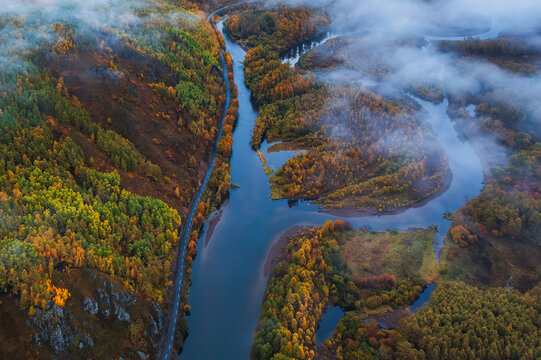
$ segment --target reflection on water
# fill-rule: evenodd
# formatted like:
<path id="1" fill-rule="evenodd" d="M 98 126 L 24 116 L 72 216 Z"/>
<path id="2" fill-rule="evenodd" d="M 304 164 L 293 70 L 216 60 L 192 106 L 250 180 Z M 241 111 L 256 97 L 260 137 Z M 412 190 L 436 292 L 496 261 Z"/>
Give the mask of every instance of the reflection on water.
<path id="1" fill-rule="evenodd" d="M 279 142 L 268 144 L 266 140 L 261 144 L 261 150 L 263 153 L 267 162 L 266 164 L 275 171 L 282 167 L 285 163 L 295 155 L 303 153 L 308 152 L 308 150 L 296 150 L 274 151 L 269 151 L 271 147 L 275 145 L 281 143 Z"/>
<path id="2" fill-rule="evenodd" d="M 436 284 L 430 284 L 426 286 L 426 287 L 420 294 L 418 299 L 409 307 L 409 309 L 412 313 L 414 312 L 427 302 L 430 298 L 436 287 Z"/>
<path id="3" fill-rule="evenodd" d="M 300 58 L 305 52 L 318 46 L 324 44 L 330 40 L 338 37 L 340 35 L 335 35 L 328 32 L 321 40 L 311 41 L 304 43 L 293 49 L 290 52 L 286 53 L 281 63 L 289 63 L 291 67 L 295 67 L 298 62 L 299 62 Z"/>
<path id="4" fill-rule="evenodd" d="M 326 220 L 338 217 L 317 211 L 317 206 L 306 206 L 301 202 L 296 207 L 286 200 L 271 201 L 268 180 L 257 154 L 251 149 L 250 140 L 252 130 L 257 114 L 250 102 L 250 94 L 244 83 L 242 62 L 246 53 L 226 37 L 226 45 L 234 60 L 235 80 L 239 90 L 239 121 L 234 133 L 233 154 L 231 162 L 232 182 L 241 187 L 231 192 L 230 201 L 224 206 L 222 216 L 207 246 L 204 241 L 199 241 L 198 254 L 193 265 L 189 304 L 192 308 L 192 314 L 189 318 L 189 334 L 181 359 L 186 360 L 202 360 L 209 359 L 236 360 L 249 358 L 250 348 L 258 318 L 267 280 L 263 273 L 263 265 L 272 246 L 286 230 L 295 225 L 321 226 Z M 482 188 L 483 174 L 481 163 L 469 143 L 460 140 L 447 113 L 447 101 L 437 105 L 418 100 L 429 115 L 427 119 L 447 152 L 453 181 L 446 193 L 422 206 L 391 215 L 354 218 L 347 219 L 355 227 L 364 226 L 374 230 L 396 229 L 400 231 L 415 227 L 425 228 L 436 224 L 440 229 L 436 235 L 435 250 L 438 254 L 443 244 L 443 239 L 451 223 L 442 217 L 445 212 L 458 210 L 468 198 L 478 195 Z M 327 319 L 321 325 L 327 327 Z"/>
<path id="5" fill-rule="evenodd" d="M 319 324 L 319 327 L 316 332 L 316 342 L 319 347 L 328 339 L 333 335 L 335 327 L 338 322 L 344 315 L 344 310 L 336 305 L 328 307 Z"/>

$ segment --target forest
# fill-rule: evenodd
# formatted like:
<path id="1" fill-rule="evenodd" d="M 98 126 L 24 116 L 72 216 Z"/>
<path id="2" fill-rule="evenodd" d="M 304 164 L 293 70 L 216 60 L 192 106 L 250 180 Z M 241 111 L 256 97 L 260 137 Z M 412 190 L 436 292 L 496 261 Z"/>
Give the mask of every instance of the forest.
<path id="1" fill-rule="evenodd" d="M 309 199 L 326 208 L 346 208 L 379 212 L 390 211 L 405 207 L 442 191 L 449 175 L 447 159 L 443 149 L 423 120 L 417 117 L 417 105 L 402 96 L 381 96 L 358 85 L 329 84 L 318 80 L 313 73 L 295 70 L 281 61 L 280 54 L 325 31 L 329 18 L 315 10 L 276 7 L 271 9 L 246 11 L 229 19 L 226 24 L 227 33 L 249 49 L 244 60 L 246 83 L 259 110 L 252 137 L 252 147 L 258 150 L 264 140 L 270 142 L 283 141 L 282 148 L 307 150 L 288 161 L 270 177 L 273 199 Z M 286 29 L 302 31 L 291 35 L 285 33 Z M 264 31 L 265 36 L 252 36 L 258 30 Z M 281 23 L 295 22 L 287 28 Z"/>
<path id="2" fill-rule="evenodd" d="M 446 358 L 511 359 L 516 358 L 535 359 L 541 355 L 540 331 L 539 326 L 541 303 L 539 284 L 524 293 L 503 287 L 480 287 L 454 280 L 442 280 L 441 275 L 447 273 L 435 260 L 432 245 L 435 229 L 377 232 L 354 228 L 342 220 L 329 221 L 320 228 L 307 228 L 290 238 L 287 248 L 272 272 L 265 294 L 262 311 L 252 346 L 253 359 L 397 359 L 437 359 Z M 329 304 L 340 306 L 347 311 L 334 330 L 334 335 L 323 344 L 317 344 L 314 336 L 323 313 Z M 427 282 L 438 283 L 429 303 L 412 314 L 406 307 L 414 302 Z M 403 309 L 400 321 L 391 329 L 382 328 L 374 318 L 397 309 Z"/>
<path id="3" fill-rule="evenodd" d="M 538 49 L 534 46 L 523 40 L 514 38 L 499 37 L 494 39 L 470 39 L 463 41 L 441 41 L 438 46 L 442 51 L 449 52 L 453 52 L 465 57 L 480 58 L 496 65 L 510 72 L 528 76 L 539 72 L 539 66 L 535 63 L 535 59 L 539 58 L 540 54 Z"/>
<path id="4" fill-rule="evenodd" d="M 394 77 L 400 70 L 399 65 L 389 60 L 389 55 L 399 51 L 409 51 L 420 48 L 425 44 L 423 38 L 417 35 L 409 34 L 400 34 L 397 39 L 371 39 L 348 34 L 335 37 L 324 43 L 306 52 L 301 56 L 297 65 L 301 70 L 320 72 L 324 75 L 333 71 L 341 71 L 350 72 L 354 78 L 383 81 L 393 77 L 394 81 L 398 81 L 398 87 L 411 94 L 428 101 L 438 104 L 443 101 L 445 89 L 439 80 L 414 76 L 413 78 L 403 77 L 396 78 Z"/>
<path id="5" fill-rule="evenodd" d="M 0 350 L 0 357 L 27 358 L 38 354 L 68 354 L 72 357 L 137 356 L 136 349 L 153 355 L 161 338 L 156 328 L 167 309 L 179 242 L 179 230 L 212 150 L 222 118 L 225 124 L 214 171 L 194 226 L 196 233 L 207 215 L 226 198 L 229 190 L 232 134 L 238 105 L 234 98 L 227 114 L 223 114 L 225 88 L 219 51 L 221 39 L 200 13 L 187 11 L 192 5 L 156 1 L 109 10 L 116 15 L 138 20 L 100 23 L 80 22 L 68 12 L 60 20 L 43 13 L 1 13 L 2 44 L 16 38 L 25 39 L 27 47 L 3 46 L 0 70 L 0 309 L 21 324 L 20 318 L 29 318 L 36 333 L 23 325 L 13 327 L 17 340 L 1 332 L 2 342 L 12 342 L 14 346 Z M 107 320 L 108 314 L 92 317 L 81 311 L 81 301 L 104 301 L 104 291 L 114 292 L 116 288 L 126 298 L 135 296 L 130 312 L 140 318 L 133 322 L 114 305 L 118 322 Z M 58 341 L 48 335 L 45 320 L 52 303 L 70 320 L 55 319 L 63 334 Z M 30 341 L 31 335 L 45 338 L 39 348 Z M 47 33 L 47 41 L 34 41 L 33 33 Z M 231 58 L 226 54 L 228 73 L 232 77 Z M 121 338 L 116 348 L 108 335 Z M 79 330 L 88 335 L 75 335 Z M 186 261 L 190 264 L 195 252 Z"/>
<path id="6" fill-rule="evenodd" d="M 344 288 L 355 290 L 351 277 L 337 260 L 337 251 L 336 232 L 350 227 L 348 223 L 338 221 L 337 223 L 328 222 L 324 227 L 308 230 L 291 238 L 282 260 L 273 270 L 265 293 L 263 305 L 251 352 L 253 359 L 272 359 L 281 358 L 310 359 L 314 358 L 316 348 L 315 335 L 317 325 L 326 305 L 331 297 L 336 299 L 345 296 Z"/>
<path id="7" fill-rule="evenodd" d="M 538 119 L 536 114 L 532 113 L 524 100 L 508 101 L 502 94 L 502 89 L 485 81 L 483 90 L 475 94 L 455 91 L 450 94 L 450 113 L 463 133 L 477 147 L 486 168 L 486 185 L 480 195 L 471 199 L 460 209 L 452 214 L 453 221 L 444 250 L 443 257 L 446 267 L 445 278 L 462 280 L 476 284 L 503 285 L 507 284 L 525 292 L 541 281 L 538 260 L 540 254 L 539 241 L 541 218 L 541 203 L 539 183 L 541 171 L 539 131 L 535 123 Z M 461 42 L 442 42 L 439 46 L 446 51 L 458 53 L 465 58 L 475 57 L 491 63 L 495 60 L 519 62 L 534 67 L 540 51 L 535 47 L 527 45 L 527 38 L 501 37 L 495 39 L 483 40 L 472 39 Z M 476 139 L 480 131 L 494 138 L 497 144 L 506 150 L 504 159 L 494 157 L 490 149 Z M 529 72 L 518 72 L 517 76 L 527 80 L 533 74 Z M 475 111 L 471 115 L 465 108 L 470 103 Z M 503 71 L 515 73 L 513 69 L 502 66 Z"/>
<path id="8" fill-rule="evenodd" d="M 335 331 L 335 339 L 328 344 L 328 353 L 339 358 L 333 351 L 340 351 L 343 359 L 354 359 L 369 353 L 374 357 L 393 357 L 408 358 L 402 351 L 406 351 L 410 358 L 471 358 L 490 359 L 539 358 L 539 326 L 536 322 L 539 316 L 539 226 L 541 208 L 539 200 L 539 134 L 534 124 L 536 118 L 521 101 L 506 101 L 499 90 L 489 82 L 483 82 L 484 90 L 477 94 L 450 92 L 450 113 L 463 133 L 475 146 L 485 164 L 486 184 L 480 195 L 471 199 L 451 216 L 453 220 L 442 254 L 441 282 L 432 296 L 430 305 L 416 314 L 405 318 L 392 335 L 373 324 L 364 334 L 372 333 L 375 339 L 353 333 L 354 329 L 359 328 L 360 317 L 345 317 Z M 537 71 L 538 50 L 519 41 L 505 38 L 488 40 L 442 41 L 439 46 L 445 51 L 456 52 L 465 58 L 476 57 L 497 65 L 506 71 L 527 77 Z M 504 161 L 490 153 L 491 149 L 479 139 L 479 129 L 484 133 L 494 137 L 507 153 Z M 391 337 L 398 340 L 397 345 L 383 347 L 378 344 Z M 465 110 L 468 104 L 475 104 L 473 114 Z"/>
<path id="9" fill-rule="evenodd" d="M 253 48 L 259 46 L 275 49 L 282 53 L 296 46 L 319 36 L 323 35 L 325 28 L 329 23 L 329 16 L 324 9 L 310 9 L 302 7 L 297 7 L 293 8 L 286 6 L 279 6 L 271 9 L 260 9 L 256 8 L 249 11 L 234 15 L 228 20 L 227 27 L 228 35 L 248 48 Z"/>
<path id="10" fill-rule="evenodd" d="M 135 195 L 123 189 L 118 172 L 104 173 L 85 166 L 83 152 L 70 138 L 55 138 L 51 125 L 57 118 L 46 119 L 47 109 L 45 104 L 41 111 L 37 96 L 30 91 L 22 106 L 15 102 L 5 107 L 4 114 L 20 120 L 4 129 L 0 150 L 1 187 L 0 220 L 1 225 L 0 282 L 2 293 L 17 299 L 18 306 L 31 316 L 50 301 L 61 307 L 69 300 L 72 290 L 50 280 L 58 279 L 58 274 L 72 269 L 87 268 L 108 275 L 128 289 L 147 299 L 161 303 L 165 302 L 170 281 L 172 258 L 178 238 L 177 232 L 181 219 L 177 212 L 159 200 Z M 25 95 L 24 86 L 40 87 L 44 78 L 37 76 L 16 89 Z M 25 114 L 33 109 L 38 111 L 31 117 Z M 75 108 L 68 106 L 66 110 L 76 112 Z M 59 97 L 53 89 L 52 98 Z"/>
<path id="11" fill-rule="evenodd" d="M 538 132 L 533 124 L 535 118 L 518 105 L 502 101 L 502 95 L 487 82 L 485 93 L 475 94 L 450 93 L 450 112 L 465 136 L 476 142 L 472 122 L 478 123 L 483 130 L 494 135 L 510 151 L 509 160 L 506 164 L 493 162 L 486 149 L 484 159 L 488 172 L 487 184 L 480 195 L 469 200 L 463 208 L 452 214 L 453 221 L 442 255 L 442 263 L 439 267 L 434 261 L 419 267 L 420 272 L 400 281 L 398 267 L 381 265 L 396 263 L 385 236 L 369 232 L 351 237 L 349 242 L 338 239 L 337 243 L 342 264 L 347 264 L 349 277 L 358 290 L 347 285 L 338 292 L 349 295 L 349 301 L 337 301 L 329 296 L 328 303 L 350 310 L 337 326 L 334 337 L 316 348 L 309 342 L 303 346 L 314 351 L 305 357 L 330 359 L 391 358 L 534 358 L 539 357 L 539 328 L 535 320 L 539 315 L 539 244 L 539 153 Z M 304 139 L 299 143 L 310 151 L 297 156 L 305 166 L 314 166 L 318 150 L 305 145 L 324 141 L 319 137 L 310 138 L 311 125 L 300 122 L 292 114 L 297 102 L 292 100 L 261 107 L 260 118 L 271 125 L 279 113 L 282 119 L 275 128 L 266 124 L 254 131 L 256 147 L 260 139 L 279 140 Z M 358 51 L 359 43 L 352 47 L 348 39 L 337 38 L 301 56 L 300 67 L 306 70 L 327 70 L 339 66 L 353 69 L 377 78 L 386 74 L 377 59 L 378 53 L 362 52 L 361 69 L 351 61 L 353 52 Z M 450 44 L 443 42 L 439 46 L 448 51 L 456 51 L 469 56 L 485 56 L 489 62 L 499 63 L 492 58 L 519 59 L 527 64 L 536 63 L 534 51 L 511 41 L 502 40 L 486 41 L 472 40 Z M 429 305 L 417 313 L 404 318 L 395 330 L 385 330 L 375 321 L 366 321 L 368 315 L 403 307 L 413 302 L 426 283 L 435 281 L 438 285 Z M 428 84 L 411 89 L 417 96 L 440 103 L 444 91 L 439 85 Z M 421 242 L 406 242 L 393 248 L 400 249 L 399 258 L 426 260 L 425 256 L 409 252 L 419 248 Z M 467 332 L 469 319 L 483 317 L 485 334 Z M 263 347 L 264 329 L 269 329 L 270 323 L 263 323 L 260 318 L 260 330 L 256 334 L 252 350 Z M 292 160 L 276 173 L 275 177 L 296 175 Z M 272 299 L 275 279 L 271 277 L 265 299 Z M 343 103 L 334 98 L 341 109 L 333 114 L 335 119 L 344 117 Z M 319 174 L 338 164 L 330 162 L 313 172 Z M 466 104 L 476 104 L 474 118 L 465 111 Z M 531 325 L 500 331 L 502 326 L 523 323 Z M 486 313 L 479 314 L 480 309 L 487 309 L 500 316 L 497 321 Z M 301 108 L 301 112 L 309 119 L 313 108 Z M 318 305 L 312 315 L 319 320 L 322 305 Z M 431 241 L 426 241 L 425 254 L 432 254 Z M 457 304 L 468 304 L 467 297 L 475 298 L 477 302 L 458 308 Z M 323 202 L 345 191 L 341 190 L 319 200 Z M 303 174 L 294 178 L 310 182 L 310 176 Z M 505 289 L 505 283 L 527 294 Z M 525 341 L 517 344 L 510 336 L 521 337 Z M 282 261 L 292 263 L 295 259 L 288 259 L 289 249 Z M 532 318 L 515 319 L 519 315 L 532 314 Z M 532 71 L 521 71 L 521 76 L 530 76 Z M 303 191 L 301 183 L 291 191 Z M 280 293 L 294 287 L 278 287 Z M 287 327 L 287 321 L 279 317 L 279 323 Z M 363 137 L 370 131 L 361 127 Z M 366 261 L 377 254 L 375 262 Z M 382 193 L 372 196 L 381 200 Z M 485 285 L 500 286 L 488 289 Z M 515 69 L 503 67 L 509 72 Z M 316 89 L 322 93 L 329 90 Z"/>
<path id="12" fill-rule="evenodd" d="M 319 228 L 306 228 L 298 234 L 291 237 L 284 253 L 270 276 L 263 302 L 262 310 L 252 347 L 252 356 L 256 359 L 272 359 L 281 354 L 284 358 L 307 359 L 318 358 L 321 345 L 315 343 L 315 332 L 326 307 L 331 304 L 342 307 L 363 318 L 401 308 L 414 302 L 424 287 L 438 275 L 438 268 L 432 248 L 434 229 L 423 229 L 401 233 L 397 231 L 373 232 L 363 229 L 353 229 L 350 224 L 342 220 L 329 221 Z M 384 259 L 380 254 L 386 254 Z"/>
<path id="13" fill-rule="evenodd" d="M 392 358 L 415 359 L 466 358 L 492 359 L 535 358 L 540 357 L 539 328 L 540 301 L 539 294 L 539 222 L 541 211 L 539 200 L 539 154 L 538 129 L 533 125 L 537 118 L 520 103 L 509 103 L 493 84 L 487 81 L 479 94 L 449 92 L 450 113 L 460 130 L 476 147 L 485 165 L 486 183 L 480 195 L 468 200 L 462 208 L 449 215 L 453 220 L 441 257 L 441 265 L 435 262 L 432 247 L 433 233 L 423 242 L 423 234 L 389 231 L 380 233 L 340 226 L 338 232 L 321 234 L 329 225 L 293 236 L 284 255 L 271 276 L 265 295 L 262 314 L 252 347 L 253 358 L 388 359 Z M 266 123 L 254 131 L 256 147 L 262 140 L 303 140 L 292 145 L 308 150 L 287 163 L 270 181 L 278 181 L 280 177 L 297 175 L 292 164 L 313 168 L 318 150 L 309 147 L 326 141 L 320 137 L 311 137 L 312 124 L 300 122 L 292 115 L 303 99 L 273 102 L 260 108 L 260 117 Z M 535 50 L 510 39 L 472 40 L 439 43 L 442 50 L 482 58 L 520 76 L 532 76 L 537 56 Z M 355 67 L 342 56 L 342 51 L 352 51 L 347 40 L 338 38 L 301 56 L 300 67 L 304 69 L 328 70 L 338 66 Z M 313 335 L 326 303 L 340 306 L 347 311 L 330 340 L 315 346 Z M 310 322 L 300 327 L 295 310 L 279 309 L 298 291 L 297 280 L 291 281 L 292 274 L 310 274 L 310 279 L 305 293 L 317 295 L 304 299 L 300 294 L 301 310 L 308 309 Z M 478 128 L 496 138 L 508 151 L 506 162 L 499 161 L 481 141 L 476 142 Z M 438 284 L 430 302 L 412 314 L 407 310 L 427 283 Z M 323 256 L 325 267 L 311 260 L 304 247 L 312 251 L 321 239 L 333 249 L 334 255 Z M 416 94 L 426 86 L 426 98 L 437 103 L 444 92 L 438 85 L 427 84 L 410 90 Z M 388 329 L 374 320 L 393 309 L 401 310 L 389 312 L 401 320 Z M 333 118 L 343 118 L 343 101 L 333 98 L 340 105 Z M 330 162 L 313 172 L 319 174 L 340 163 Z M 299 271 L 299 266 L 320 271 L 321 276 Z M 309 120 L 314 108 L 300 108 Z M 377 76 L 377 67 L 365 69 L 367 75 Z M 294 178 L 310 183 L 310 173 Z M 339 277 L 329 276 L 329 262 L 332 270 L 338 269 Z M 474 104 L 474 115 L 466 111 L 467 104 Z M 328 88 L 316 90 L 329 97 Z M 341 190 L 319 200 L 332 199 Z M 303 190 L 301 183 L 289 193 Z M 364 67 L 378 61 L 361 61 Z M 361 126 L 363 137 L 370 132 Z M 520 63 L 522 70 L 517 71 L 514 63 Z M 382 194 L 375 194 L 374 199 L 382 199 Z M 331 296 L 335 288 L 340 296 Z M 275 128 L 275 118 L 282 119 Z M 335 278 L 347 280 L 332 283 Z M 386 122 L 385 129 L 393 125 Z"/>
<path id="14" fill-rule="evenodd" d="M 100 128 L 92 122 L 84 110 L 74 107 L 57 93 L 49 77 L 36 75 L 21 82 L 11 96 L 3 97 L 1 170 L 2 204 L 2 270 L 2 288 L 20 295 L 20 306 L 24 308 L 39 305 L 55 296 L 43 283 L 60 263 L 64 266 L 91 267 L 111 275 L 118 274 L 132 288 L 159 302 L 163 302 L 170 272 L 168 259 L 176 242 L 180 218 L 178 213 L 160 201 L 136 196 L 120 188 L 120 176 L 115 173 L 102 173 L 85 166 L 82 150 L 69 138 L 55 139 L 49 124 L 58 121 L 69 121 L 90 134 L 101 134 Z M 97 140 L 111 157 L 117 157 L 122 162 L 142 166 L 135 160 L 142 157 L 127 140 L 116 142 L 118 133 L 111 137 L 101 137 Z M 27 259 L 23 262 L 13 263 L 16 256 Z"/>
<path id="15" fill-rule="evenodd" d="M 525 294 L 503 288 L 480 289 L 462 282 L 444 282 L 438 286 L 431 299 L 430 305 L 413 315 L 403 319 L 396 330 L 388 330 L 378 327 L 375 321 L 364 322 L 360 315 L 348 313 L 338 324 L 334 337 L 326 342 L 322 359 L 340 359 L 344 360 L 363 359 L 446 359 L 450 358 L 465 359 L 533 359 L 541 357 L 539 321 L 541 300 L 538 286 Z"/>
<path id="16" fill-rule="evenodd" d="M 305 199 L 326 208 L 374 209 L 381 215 L 446 191 L 447 161 L 444 151 L 419 116 L 420 106 L 391 90 L 381 97 L 374 89 L 353 85 L 350 77 L 391 82 L 400 90 L 436 104 L 449 100 L 448 112 L 459 134 L 472 144 L 484 167 L 485 180 L 480 195 L 467 199 L 463 207 L 444 216 L 452 221 L 439 262 L 435 260 L 433 244 L 436 229 L 378 232 L 363 228 L 355 229 L 339 220 L 314 228 L 305 228 L 292 237 L 269 278 L 251 351 L 252 359 L 471 359 L 534 359 L 541 356 L 539 318 L 541 313 L 539 253 L 541 173 L 537 100 L 527 87 L 535 87 L 539 68 L 539 48 L 535 32 L 520 34 L 502 32 L 495 39 L 466 38 L 460 41 L 433 41 L 435 53 L 450 62 L 455 77 L 473 81 L 464 87 L 423 76 L 401 78 L 400 65 L 387 60 L 399 51 L 427 49 L 425 38 L 406 34 L 396 39 L 374 43 L 370 37 L 339 36 L 305 53 L 294 68 L 281 60 L 302 44 L 306 32 L 315 39 L 327 30 L 333 14 L 293 7 L 285 9 L 279 7 L 245 11 L 226 22 L 226 32 L 247 49 L 244 78 L 259 112 L 252 136 L 252 147 L 258 151 L 264 142 L 277 143 L 275 149 L 301 151 L 270 176 L 271 199 Z M 339 306 L 347 312 L 326 344 L 317 344 L 314 337 L 327 306 Z M 429 283 L 436 288 L 429 301 L 416 311 L 409 308 Z M 337 69 L 349 76 L 345 81 L 327 81 Z M 298 33 L 290 36 L 282 25 L 293 20 L 307 25 L 288 25 Z M 321 31 L 309 31 L 315 22 L 320 22 Z M 312 11 L 312 20 L 306 20 L 306 12 Z"/>
<path id="17" fill-rule="evenodd" d="M 444 257 L 448 272 L 446 276 L 482 284 L 501 285 L 510 283 L 522 291 L 529 290 L 541 280 L 538 261 L 540 255 L 539 236 L 541 229 L 541 200 L 539 196 L 539 172 L 541 168 L 539 153 L 539 142 L 531 140 L 522 143 L 519 150 L 510 156 L 508 166 L 494 166 L 486 185 L 480 195 L 471 199 L 452 215 L 453 221 L 444 250 Z M 523 134 L 526 139 L 532 139 L 530 135 Z"/>

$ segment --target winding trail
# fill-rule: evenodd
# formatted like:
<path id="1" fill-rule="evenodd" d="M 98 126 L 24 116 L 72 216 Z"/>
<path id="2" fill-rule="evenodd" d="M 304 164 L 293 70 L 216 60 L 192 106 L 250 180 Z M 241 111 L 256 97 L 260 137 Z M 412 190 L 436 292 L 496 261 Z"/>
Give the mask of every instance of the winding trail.
<path id="1" fill-rule="evenodd" d="M 193 202 L 189 215 L 185 223 L 184 230 L 182 234 L 182 241 L 180 245 L 181 253 L 178 262 L 177 276 L 175 282 L 175 287 L 173 308 L 173 312 L 170 318 L 164 350 L 161 360 L 169 360 L 174 341 L 176 324 L 178 319 L 178 312 L 180 304 L 185 264 L 186 252 L 188 242 L 192 224 L 197 208 L 208 184 L 210 178 L 212 174 L 218 150 L 218 144 L 222 136 L 223 130 L 223 123 L 229 108 L 231 95 L 230 92 L 230 87 L 225 58 L 220 48 L 220 53 L 222 64 L 222 68 L 224 80 L 226 87 L 226 100 L 218 134 L 213 151 L 209 167 L 197 194 L 197 196 Z M 215 12 L 206 17 L 208 22 Z"/>

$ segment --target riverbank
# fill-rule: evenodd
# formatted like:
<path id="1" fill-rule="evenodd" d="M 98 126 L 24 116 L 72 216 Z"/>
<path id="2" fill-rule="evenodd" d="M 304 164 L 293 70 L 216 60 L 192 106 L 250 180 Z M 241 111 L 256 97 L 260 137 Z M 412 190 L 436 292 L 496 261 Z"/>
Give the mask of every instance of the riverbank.
<path id="1" fill-rule="evenodd" d="M 294 235 L 300 232 L 303 228 L 302 226 L 296 225 L 286 230 L 274 244 L 271 248 L 268 254 L 264 266 L 263 271 L 265 278 L 270 274 L 272 270 L 279 262 L 280 257 L 284 254 L 287 246 L 289 242 L 289 238 Z"/>
<path id="2" fill-rule="evenodd" d="M 387 208 L 380 213 L 376 207 L 364 210 L 350 209 L 345 208 L 339 209 L 322 209 L 320 212 L 339 217 L 346 218 L 360 218 L 374 216 L 396 215 L 413 208 L 419 208 L 423 207 L 430 202 L 446 193 L 449 189 L 452 183 L 453 177 L 451 170 L 449 170 L 444 177 L 441 188 L 433 194 L 425 198 L 406 207 L 400 208 Z"/>
<path id="3" fill-rule="evenodd" d="M 208 221 L 208 228 L 206 232 L 205 239 L 205 246 L 207 246 L 218 224 L 219 223 L 224 210 L 224 207 L 228 205 L 227 204 L 228 200 L 226 200 L 219 209 L 214 211 L 209 217 L 207 221 Z"/>
<path id="4" fill-rule="evenodd" d="M 176 348 L 181 352 L 187 331 L 186 324 L 181 322 L 178 328 L 179 318 L 186 316 L 186 307 L 179 313 L 181 301 L 187 303 L 191 280 L 191 275 L 193 260 L 196 254 L 198 234 L 203 224 L 204 220 L 212 210 L 211 206 L 218 206 L 227 195 L 230 187 L 230 176 L 224 177 L 223 174 L 218 175 L 214 170 L 230 173 L 229 165 L 231 153 L 227 151 L 227 146 L 220 146 L 223 137 L 232 141 L 232 132 L 237 120 L 237 112 L 231 113 L 231 100 L 232 96 L 231 89 L 235 89 L 232 65 L 228 66 L 226 58 L 230 60 L 226 52 L 225 45 L 220 40 L 220 34 L 212 24 L 220 44 L 220 53 L 223 77 L 226 89 L 223 113 L 207 171 L 191 207 L 190 214 L 186 220 L 185 225 L 179 245 L 180 253 L 174 286 L 174 297 L 171 303 L 171 311 L 168 318 L 167 331 L 161 359 L 168 360 L 173 350 L 173 344 L 177 338 Z M 211 193 L 207 187 L 211 181 L 213 188 Z M 209 23 L 213 13 L 206 18 Z M 195 237 L 192 237 L 192 228 L 195 232 Z M 183 283 L 184 276 L 187 281 Z M 234 85 L 229 85 L 231 80 Z"/>

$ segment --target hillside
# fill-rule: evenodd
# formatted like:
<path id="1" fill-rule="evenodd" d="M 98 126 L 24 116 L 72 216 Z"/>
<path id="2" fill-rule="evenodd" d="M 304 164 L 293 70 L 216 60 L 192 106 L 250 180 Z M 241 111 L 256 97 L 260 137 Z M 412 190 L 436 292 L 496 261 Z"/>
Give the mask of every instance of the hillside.
<path id="1" fill-rule="evenodd" d="M 225 95 L 219 52 L 219 38 L 200 12 L 158 1 L 102 7 L 79 4 L 68 5 L 59 16 L 42 10 L 35 4 L 24 11 L 1 12 L 3 47 L 0 74 L 0 189 L 0 278 L 2 330 L 13 324 L 12 332 L 0 331 L 0 342 L 11 345 L 0 348 L 1 358 L 48 358 L 56 356 L 103 358 L 112 356 L 137 357 L 137 352 L 151 356 L 158 351 L 167 311 L 171 281 L 179 243 L 178 234 L 194 195 L 205 173 L 221 120 Z M 225 196 L 229 187 L 228 177 L 223 174 L 213 182 L 213 190 Z M 218 165 L 227 175 L 228 169 L 226 155 Z M 50 4 L 50 9 L 63 6 L 59 2 Z M 213 195 L 206 204 L 216 201 Z"/>

